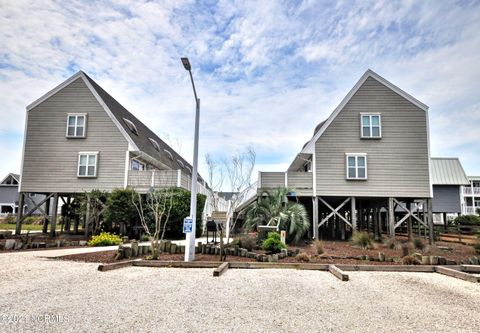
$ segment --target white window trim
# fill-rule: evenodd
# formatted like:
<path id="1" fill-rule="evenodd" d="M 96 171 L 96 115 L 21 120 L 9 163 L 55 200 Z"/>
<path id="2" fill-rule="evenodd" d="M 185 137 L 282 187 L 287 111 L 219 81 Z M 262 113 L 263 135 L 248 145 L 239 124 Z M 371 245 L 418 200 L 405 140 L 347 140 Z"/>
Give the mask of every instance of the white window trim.
<path id="1" fill-rule="evenodd" d="M 82 178 L 95 178 L 97 177 L 98 161 L 98 157 L 99 153 L 98 151 L 96 152 L 80 152 L 78 153 L 77 170 L 77 177 Z M 87 157 L 86 175 L 80 175 L 80 159 L 82 155 L 94 155 L 96 156 L 95 161 L 94 175 L 88 175 L 88 159 Z"/>
<path id="2" fill-rule="evenodd" d="M 135 158 L 132 158 L 130 164 L 130 170 L 134 170 L 132 169 L 132 165 L 133 161 L 135 161 L 142 165 L 143 165 L 143 170 L 137 170 L 140 171 L 146 171 L 146 163 L 144 163 L 139 160 Z"/>
<path id="3" fill-rule="evenodd" d="M 370 113 L 360 113 L 360 135 L 362 139 L 381 139 L 382 137 L 382 120 L 381 113 L 372 113 L 368 112 Z M 363 133 L 363 116 L 370 116 L 370 124 L 369 126 L 370 130 L 370 134 L 372 134 L 372 125 L 371 116 L 379 116 L 379 136 L 364 136 Z"/>
<path id="4" fill-rule="evenodd" d="M 86 138 L 87 128 L 87 113 L 68 113 L 67 116 L 66 136 L 68 138 Z M 77 136 L 76 134 L 77 126 L 77 122 L 78 116 L 82 116 L 84 117 L 83 136 Z M 75 121 L 74 132 L 75 133 L 74 135 L 70 135 L 68 134 L 69 124 L 69 119 L 71 116 L 75 116 L 76 117 Z"/>
<path id="5" fill-rule="evenodd" d="M 349 180 L 367 180 L 368 178 L 368 164 L 367 159 L 368 161 L 367 154 L 365 153 L 346 153 L 345 156 L 345 165 L 346 179 Z M 359 178 L 358 175 L 358 166 L 357 157 L 364 157 L 365 159 L 365 177 L 363 178 Z M 356 158 L 355 163 L 355 169 L 356 177 L 349 177 L 349 175 L 348 168 L 349 170 L 348 162 L 348 158 L 350 157 L 354 157 Z"/>

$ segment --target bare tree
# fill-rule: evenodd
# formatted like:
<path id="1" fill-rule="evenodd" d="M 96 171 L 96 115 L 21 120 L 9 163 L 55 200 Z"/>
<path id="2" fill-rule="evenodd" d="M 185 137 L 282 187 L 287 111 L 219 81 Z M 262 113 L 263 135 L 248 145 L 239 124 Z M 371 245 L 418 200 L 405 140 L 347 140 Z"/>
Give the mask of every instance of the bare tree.
<path id="1" fill-rule="evenodd" d="M 169 220 L 171 211 L 173 204 L 173 192 L 171 188 L 165 188 L 149 191 L 146 195 L 142 196 L 139 192 L 133 191 L 132 200 L 137 210 L 142 226 L 149 237 L 151 241 L 152 251 L 152 259 L 158 259 L 159 253 L 159 244 L 161 240 L 163 240 L 167 224 Z M 150 213 L 154 221 L 153 225 L 149 225 L 147 217 Z"/>
<path id="2" fill-rule="evenodd" d="M 218 193 L 221 189 L 223 184 L 224 178 L 224 173 L 221 164 L 217 163 L 211 155 L 207 153 L 205 156 L 205 163 L 207 164 L 208 176 L 208 182 L 209 186 L 207 189 L 209 193 L 210 200 L 209 204 L 211 208 L 211 211 L 218 211 L 219 209 L 218 205 L 219 201 Z"/>
<path id="3" fill-rule="evenodd" d="M 211 155 L 206 154 L 206 162 L 209 174 L 209 184 L 212 185 L 210 190 L 212 197 L 216 198 L 214 203 L 213 210 L 218 210 L 218 191 L 225 184 L 233 194 L 229 200 L 229 205 L 226 214 L 226 224 L 225 229 L 228 240 L 231 232 L 235 227 L 238 218 L 233 216 L 236 210 L 243 201 L 244 197 L 244 193 L 251 185 L 251 178 L 256 159 L 256 154 L 253 148 L 249 146 L 244 150 L 224 159 L 219 163 L 213 159 Z"/>
<path id="4" fill-rule="evenodd" d="M 229 184 L 233 193 L 227 213 L 227 221 L 226 232 L 227 242 L 229 242 L 230 234 L 234 229 L 237 222 L 238 216 L 234 217 L 234 213 L 243 201 L 243 194 L 251 185 L 251 178 L 256 160 L 256 154 L 253 147 L 249 146 L 245 151 L 233 155 L 230 159 L 223 162 L 227 175 Z"/>

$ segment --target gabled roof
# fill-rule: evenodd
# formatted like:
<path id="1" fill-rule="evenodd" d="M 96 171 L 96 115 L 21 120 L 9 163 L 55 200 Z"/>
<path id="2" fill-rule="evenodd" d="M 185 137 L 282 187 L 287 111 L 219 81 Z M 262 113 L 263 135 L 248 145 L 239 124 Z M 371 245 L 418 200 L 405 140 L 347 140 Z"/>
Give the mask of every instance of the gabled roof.
<path id="1" fill-rule="evenodd" d="M 152 158 L 173 169 L 180 169 L 191 175 L 191 165 L 182 157 L 130 112 L 125 108 L 90 77 L 81 70 L 74 75 L 26 107 L 28 112 L 50 97 L 79 78 L 81 78 L 101 105 L 128 142 L 129 144 L 129 150 L 141 152 L 151 158 Z M 134 134 L 128 127 L 128 121 L 132 122 L 135 126 L 138 134 Z M 151 139 L 158 143 L 159 150 L 156 149 Z M 203 180 L 199 174 L 199 181 Z"/>
<path id="2" fill-rule="evenodd" d="M 5 185 L 3 184 L 11 177 L 17 181 L 17 183 L 20 183 L 20 175 L 12 173 L 9 173 L 0 183 L 1 185 Z"/>
<path id="3" fill-rule="evenodd" d="M 327 119 L 326 121 L 320 123 L 315 129 L 313 137 L 310 140 L 304 147 L 300 153 L 313 153 L 315 145 L 315 143 L 318 139 L 325 131 L 328 127 L 338 115 L 345 106 L 360 88 L 367 79 L 371 77 L 384 85 L 393 91 L 406 99 L 424 111 L 428 111 L 428 106 L 424 104 L 409 94 L 371 70 L 368 69 L 341 102 L 337 107 Z"/>
<path id="4" fill-rule="evenodd" d="M 469 181 L 460 162 L 458 158 L 431 158 L 431 163 L 432 185 L 468 185 Z"/>
<path id="5" fill-rule="evenodd" d="M 84 74 L 87 79 L 100 97 L 105 103 L 124 130 L 138 148 L 138 150 L 146 153 L 173 169 L 181 169 L 188 173 L 192 173 L 185 167 L 187 166 L 191 169 L 190 164 L 177 153 L 167 144 L 137 118 L 125 108 L 92 79 L 88 75 Z M 138 135 L 132 133 L 124 119 L 131 121 L 137 129 Z M 160 149 L 157 151 L 150 139 L 156 140 Z M 169 152 L 172 154 L 173 160 L 168 153 Z M 179 161 L 183 162 L 183 166 L 178 162 Z"/>

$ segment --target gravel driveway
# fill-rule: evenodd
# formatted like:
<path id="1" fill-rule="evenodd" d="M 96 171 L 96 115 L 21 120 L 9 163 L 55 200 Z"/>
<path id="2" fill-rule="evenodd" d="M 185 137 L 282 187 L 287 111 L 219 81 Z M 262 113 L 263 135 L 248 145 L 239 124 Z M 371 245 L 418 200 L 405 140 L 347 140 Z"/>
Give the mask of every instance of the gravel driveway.
<path id="1" fill-rule="evenodd" d="M 326 272 L 287 270 L 229 270 L 219 278 L 212 278 L 212 269 L 168 269 L 132 267 L 103 273 L 96 271 L 97 265 L 37 258 L 29 253 L 0 254 L 0 332 L 132 332 L 163 332 L 168 331 L 191 332 L 422 332 L 480 332 L 480 284 L 475 284 L 432 273 L 404 273 L 350 272 L 350 282 L 341 282 Z"/>

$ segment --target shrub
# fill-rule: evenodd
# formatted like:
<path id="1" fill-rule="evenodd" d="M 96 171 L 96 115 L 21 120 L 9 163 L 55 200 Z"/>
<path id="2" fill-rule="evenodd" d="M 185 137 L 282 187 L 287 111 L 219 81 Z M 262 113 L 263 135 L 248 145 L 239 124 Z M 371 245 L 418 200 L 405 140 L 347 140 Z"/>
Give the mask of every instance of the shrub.
<path id="1" fill-rule="evenodd" d="M 89 246 L 106 246 L 117 245 L 121 244 L 121 240 L 120 236 L 106 232 L 103 232 L 96 236 L 93 236 L 91 240 L 88 243 Z"/>
<path id="2" fill-rule="evenodd" d="M 16 216 L 12 215 L 8 215 L 8 216 L 4 218 L 3 223 L 8 224 L 16 224 Z"/>
<path id="3" fill-rule="evenodd" d="M 115 189 L 108 197 L 106 201 L 106 208 L 104 214 L 105 223 L 107 224 L 109 229 L 120 230 L 120 233 L 123 233 L 122 228 L 118 228 L 122 223 L 125 225 L 127 232 L 132 230 L 133 226 L 137 225 L 139 220 L 139 216 L 134 204 L 133 200 L 137 200 L 136 191 L 130 188 L 125 189 Z M 131 234 L 129 236 L 134 237 Z"/>
<path id="4" fill-rule="evenodd" d="M 355 246 L 358 246 L 364 249 L 369 249 L 373 248 L 373 240 L 368 232 L 354 232 L 352 236 L 351 241 Z"/>
<path id="5" fill-rule="evenodd" d="M 423 251 L 425 249 L 425 245 L 423 241 L 419 238 L 414 238 L 412 242 L 414 248 L 418 250 Z"/>
<path id="6" fill-rule="evenodd" d="M 282 249 L 286 248 L 286 245 L 282 242 L 281 241 L 280 236 L 278 233 L 274 232 L 269 232 L 267 238 L 263 243 L 263 248 L 266 252 L 267 251 L 274 253 L 280 253 Z"/>
<path id="7" fill-rule="evenodd" d="M 145 234 L 145 236 L 144 234 L 141 238 L 141 241 L 146 242 L 146 241 L 150 241 L 150 240 L 149 236 Z"/>
<path id="8" fill-rule="evenodd" d="M 310 258 L 308 254 L 303 252 L 302 252 L 297 255 L 296 255 L 295 259 L 300 262 L 309 262 L 310 260 Z"/>
<path id="9" fill-rule="evenodd" d="M 244 235 L 234 239 L 231 243 L 232 247 L 237 245 L 241 248 L 247 249 L 248 251 L 252 251 L 253 249 L 257 247 L 256 237 L 249 235 Z"/>
<path id="10" fill-rule="evenodd" d="M 480 225 L 480 216 L 474 215 L 463 215 L 456 217 L 454 221 L 455 224 L 466 225 Z"/>
<path id="11" fill-rule="evenodd" d="M 402 248 L 402 244 L 394 237 L 391 237 L 390 239 L 389 237 L 385 243 L 386 247 L 393 250 L 399 250 Z"/>
<path id="12" fill-rule="evenodd" d="M 420 263 L 417 259 L 411 256 L 404 256 L 402 259 L 402 264 L 405 265 L 419 265 Z"/>
<path id="13" fill-rule="evenodd" d="M 403 256 L 407 256 L 413 251 L 414 247 L 412 243 L 410 242 L 405 242 L 401 244 L 401 247 Z"/>
<path id="14" fill-rule="evenodd" d="M 323 242 L 319 240 L 315 240 L 314 245 L 316 253 L 316 254 L 320 255 L 324 253 L 324 247 Z"/>

